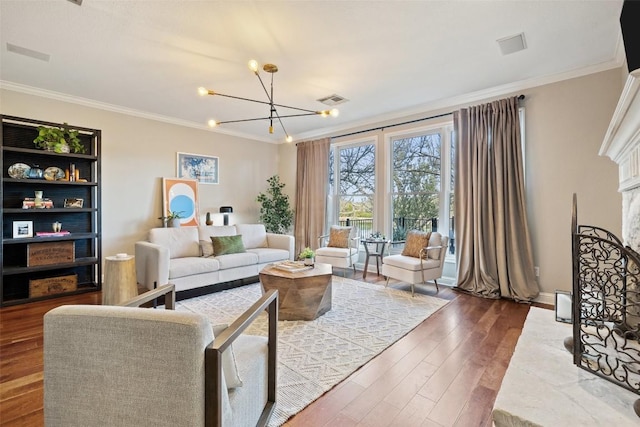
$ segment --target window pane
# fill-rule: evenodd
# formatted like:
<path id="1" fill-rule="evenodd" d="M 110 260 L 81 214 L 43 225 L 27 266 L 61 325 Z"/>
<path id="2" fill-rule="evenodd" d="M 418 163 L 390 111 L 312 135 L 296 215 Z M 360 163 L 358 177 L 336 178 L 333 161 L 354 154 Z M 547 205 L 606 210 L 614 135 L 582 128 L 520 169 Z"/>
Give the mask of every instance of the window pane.
<path id="1" fill-rule="evenodd" d="M 404 240 L 407 231 L 414 229 L 426 231 L 437 231 L 438 225 L 440 193 L 441 187 L 441 136 L 438 132 L 414 137 L 402 138 L 393 141 L 392 150 L 392 231 L 393 240 Z"/>
<path id="2" fill-rule="evenodd" d="M 374 210 L 373 212 L 375 188 L 375 148 L 373 144 L 339 148 L 339 157 L 340 161 L 338 171 L 339 180 L 338 187 L 339 213 L 339 224 L 344 225 L 350 224 L 357 227 L 361 237 L 369 236 L 372 231 Z"/>

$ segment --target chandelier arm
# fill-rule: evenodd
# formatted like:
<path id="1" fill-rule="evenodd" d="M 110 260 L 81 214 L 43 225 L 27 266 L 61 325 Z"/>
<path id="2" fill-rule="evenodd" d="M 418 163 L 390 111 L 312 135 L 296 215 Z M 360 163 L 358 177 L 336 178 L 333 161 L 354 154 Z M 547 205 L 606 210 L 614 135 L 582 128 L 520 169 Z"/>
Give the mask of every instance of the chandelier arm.
<path id="1" fill-rule="evenodd" d="M 311 114 L 321 114 L 321 111 L 312 110 L 301 108 L 280 104 L 273 103 L 265 101 L 256 100 L 242 97 L 224 94 L 216 92 L 214 96 L 220 96 L 230 98 L 258 103 L 266 105 L 285 108 L 295 110 L 307 112 Z"/>
<path id="2" fill-rule="evenodd" d="M 240 122 L 257 121 L 264 120 L 268 120 L 271 118 L 269 117 L 264 117 L 260 118 L 254 118 L 248 119 L 232 120 L 216 122 L 218 124 L 236 123 Z"/>

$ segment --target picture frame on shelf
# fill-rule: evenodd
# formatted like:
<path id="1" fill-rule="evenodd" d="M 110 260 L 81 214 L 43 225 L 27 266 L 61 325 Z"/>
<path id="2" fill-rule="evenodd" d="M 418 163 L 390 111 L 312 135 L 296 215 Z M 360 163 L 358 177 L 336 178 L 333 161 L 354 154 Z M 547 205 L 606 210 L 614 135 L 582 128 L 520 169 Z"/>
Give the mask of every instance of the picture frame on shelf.
<path id="1" fill-rule="evenodd" d="M 184 178 L 195 179 L 198 183 L 207 184 L 219 184 L 219 158 L 215 156 L 202 155 L 182 152 L 177 152 L 177 158 L 176 173 L 178 178 Z"/>
<path id="2" fill-rule="evenodd" d="M 84 200 L 81 198 L 65 198 L 64 201 L 64 208 L 82 208 L 83 206 Z"/>
<path id="3" fill-rule="evenodd" d="M 33 237 L 33 221 L 13 221 L 13 238 L 29 238 Z"/>

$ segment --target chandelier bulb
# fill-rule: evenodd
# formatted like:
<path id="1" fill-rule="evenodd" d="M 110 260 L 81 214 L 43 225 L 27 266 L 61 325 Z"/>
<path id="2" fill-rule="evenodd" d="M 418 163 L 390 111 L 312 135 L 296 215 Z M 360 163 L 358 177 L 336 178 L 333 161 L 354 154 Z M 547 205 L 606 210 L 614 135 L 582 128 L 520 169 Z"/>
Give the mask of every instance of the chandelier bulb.
<path id="1" fill-rule="evenodd" d="M 259 65 L 257 61 L 252 59 L 252 60 L 249 61 L 248 64 L 249 69 L 255 73 L 259 72 L 258 71 Z"/>
<path id="2" fill-rule="evenodd" d="M 213 128 L 217 126 L 218 124 L 218 122 L 216 120 L 212 119 L 210 119 L 207 123 L 209 127 Z"/>
<path id="3" fill-rule="evenodd" d="M 329 114 L 333 117 L 338 117 L 339 115 L 339 110 L 335 108 L 329 111 Z"/>
<path id="4" fill-rule="evenodd" d="M 274 132 L 273 126 L 269 126 L 269 133 L 271 134 L 275 133 Z"/>
<path id="5" fill-rule="evenodd" d="M 286 140 L 287 143 L 291 143 L 293 140 L 293 138 L 289 135 L 287 135 L 285 140 Z"/>
<path id="6" fill-rule="evenodd" d="M 198 93 L 200 96 L 204 96 L 208 94 L 209 92 L 206 88 L 202 87 L 199 87 L 198 89 Z"/>

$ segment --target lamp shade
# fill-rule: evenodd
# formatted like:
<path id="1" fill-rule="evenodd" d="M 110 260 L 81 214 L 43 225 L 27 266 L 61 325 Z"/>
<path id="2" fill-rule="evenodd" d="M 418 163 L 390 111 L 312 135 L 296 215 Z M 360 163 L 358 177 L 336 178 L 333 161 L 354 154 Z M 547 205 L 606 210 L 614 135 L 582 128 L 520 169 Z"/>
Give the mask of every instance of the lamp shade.
<path id="1" fill-rule="evenodd" d="M 230 206 L 221 206 L 219 210 L 220 213 L 231 213 L 233 212 L 233 208 Z"/>

